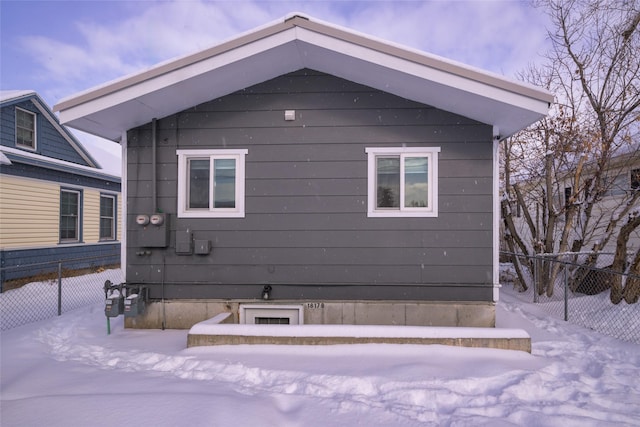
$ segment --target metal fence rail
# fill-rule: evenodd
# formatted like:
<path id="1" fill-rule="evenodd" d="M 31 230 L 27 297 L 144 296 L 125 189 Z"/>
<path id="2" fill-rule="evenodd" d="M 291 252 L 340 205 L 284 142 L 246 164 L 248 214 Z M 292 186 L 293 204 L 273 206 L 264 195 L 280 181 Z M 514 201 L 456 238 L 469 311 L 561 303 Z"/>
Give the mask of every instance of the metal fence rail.
<path id="1" fill-rule="evenodd" d="M 5 273 L 11 273 L 18 268 L 35 273 L 15 280 L 4 281 L 0 298 L 0 330 L 6 330 L 29 323 L 54 317 L 66 312 L 91 304 L 104 301 L 104 284 L 107 279 L 119 284 L 122 280 L 122 273 L 118 265 L 79 270 L 67 268 L 66 266 L 77 265 L 77 261 L 97 261 L 101 258 L 83 258 L 67 260 L 60 262 L 31 264 L 15 267 L 8 267 L 1 269 Z M 55 272 L 39 273 L 44 270 Z"/>
<path id="2" fill-rule="evenodd" d="M 586 256 L 578 254 L 544 254 L 532 256 L 502 252 L 501 257 L 508 262 L 519 261 L 526 283 L 520 283 L 513 271 L 502 275 L 500 282 L 511 282 L 541 308 L 551 315 L 621 340 L 640 344 L 640 303 L 628 304 L 624 300 L 617 304 L 610 302 L 611 284 L 615 279 L 620 279 L 623 284 L 631 277 L 638 277 L 614 271 L 604 266 L 610 266 L 614 256 L 610 254 L 600 254 L 597 267 L 584 265 Z M 553 279 L 553 285 L 549 292 L 544 291 Z M 549 272 L 556 271 L 555 275 Z"/>

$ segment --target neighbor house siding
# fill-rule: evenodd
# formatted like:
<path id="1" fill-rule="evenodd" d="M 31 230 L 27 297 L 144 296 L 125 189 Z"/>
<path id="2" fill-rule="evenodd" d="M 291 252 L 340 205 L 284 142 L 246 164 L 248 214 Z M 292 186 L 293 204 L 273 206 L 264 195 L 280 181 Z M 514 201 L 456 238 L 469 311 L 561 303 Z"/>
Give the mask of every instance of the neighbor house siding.
<path id="1" fill-rule="evenodd" d="M 100 192 L 95 190 L 85 190 L 83 193 L 83 241 L 86 243 L 95 243 L 99 241 L 100 204 Z"/>
<path id="2" fill-rule="evenodd" d="M 60 201 L 59 186 L 53 183 L 11 176 L 1 174 L 0 179 L 0 217 L 2 224 L 0 228 L 0 245 L 2 249 L 54 245 L 58 244 L 59 205 Z"/>
<path id="3" fill-rule="evenodd" d="M 88 164 L 60 133 L 56 128 L 40 111 L 31 101 L 27 100 L 13 104 L 10 104 L 2 107 L 1 120 L 0 124 L 2 129 L 1 138 L 1 144 L 5 146 L 16 148 L 15 139 L 15 111 L 16 107 L 36 114 L 36 148 L 35 152 L 41 155 L 82 165 L 88 166 Z"/>
<path id="4" fill-rule="evenodd" d="M 171 215 L 170 247 L 140 256 L 139 228 L 134 215 L 153 211 L 150 124 L 128 132 L 128 225 L 127 281 L 163 284 L 166 298 L 258 298 L 263 284 L 274 284 L 274 296 L 285 299 L 359 299 L 492 301 L 492 206 L 492 127 L 474 121 L 331 76 L 307 70 L 292 73 L 212 101 L 158 121 L 157 192 L 159 210 Z M 404 146 L 439 147 L 439 215 L 435 218 L 367 218 L 367 147 L 400 147 Z M 216 149 L 249 149 L 246 158 L 246 218 L 198 219 L 177 218 L 177 149 Z M 178 256 L 175 252 L 175 234 L 191 232 L 194 239 L 211 241 L 212 249 L 209 255 Z M 284 121 L 284 110 L 296 110 L 296 121 Z M 152 297 L 160 297 L 160 286 L 151 288 Z"/>

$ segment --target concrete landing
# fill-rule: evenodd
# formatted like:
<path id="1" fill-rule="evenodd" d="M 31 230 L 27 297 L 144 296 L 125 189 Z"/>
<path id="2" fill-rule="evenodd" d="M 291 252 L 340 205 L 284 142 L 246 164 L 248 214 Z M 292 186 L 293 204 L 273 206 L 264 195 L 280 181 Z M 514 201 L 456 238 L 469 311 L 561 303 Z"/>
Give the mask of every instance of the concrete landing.
<path id="1" fill-rule="evenodd" d="M 258 344 L 279 345 L 324 345 L 377 343 L 400 344 L 419 344 L 423 345 L 436 344 L 454 346 L 480 348 L 490 348 L 531 352 L 531 338 L 525 330 L 517 329 L 447 327 L 401 326 L 377 325 L 250 325 L 221 323 L 227 320 L 224 314 L 194 325 L 189 332 L 186 347 L 222 345 Z"/>

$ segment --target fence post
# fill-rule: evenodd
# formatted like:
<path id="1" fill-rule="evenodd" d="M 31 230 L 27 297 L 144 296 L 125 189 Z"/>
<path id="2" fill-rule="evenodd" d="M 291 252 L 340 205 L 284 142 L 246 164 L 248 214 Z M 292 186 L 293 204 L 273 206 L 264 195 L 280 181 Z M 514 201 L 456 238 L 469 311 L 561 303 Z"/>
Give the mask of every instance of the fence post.
<path id="1" fill-rule="evenodd" d="M 534 303 L 538 303 L 538 290 L 539 282 L 538 284 L 539 276 L 539 260 L 536 256 L 533 259 L 533 289 Z"/>
<path id="2" fill-rule="evenodd" d="M 568 266 L 566 263 L 564 266 L 564 320 L 568 322 Z"/>
<path id="3" fill-rule="evenodd" d="M 61 316 L 62 312 L 62 262 L 59 262 L 58 265 L 58 316 Z"/>

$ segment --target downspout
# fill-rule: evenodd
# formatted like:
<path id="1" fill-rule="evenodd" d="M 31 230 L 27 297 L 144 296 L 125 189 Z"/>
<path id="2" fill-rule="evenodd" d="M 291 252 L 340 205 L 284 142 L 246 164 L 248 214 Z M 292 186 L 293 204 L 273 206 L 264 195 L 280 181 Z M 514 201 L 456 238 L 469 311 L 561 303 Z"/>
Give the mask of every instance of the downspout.
<path id="1" fill-rule="evenodd" d="M 158 213 L 157 188 L 157 137 L 157 119 L 153 118 L 151 123 L 152 127 L 152 133 L 151 137 L 152 141 L 152 193 L 153 213 Z"/>
<path id="2" fill-rule="evenodd" d="M 499 254 L 500 236 L 499 232 L 500 220 L 500 199 L 501 199 L 499 178 L 500 174 L 500 145 L 501 139 L 498 128 L 494 125 L 493 134 L 493 222 L 493 252 L 492 256 L 493 262 L 493 302 L 499 302 L 499 290 L 501 286 L 499 282 Z"/>
<path id="3" fill-rule="evenodd" d="M 127 145 L 128 147 L 127 131 L 123 131 L 121 138 L 121 192 L 120 203 L 122 215 L 121 216 L 120 230 L 121 234 L 121 269 L 123 272 L 123 279 L 126 284 L 127 279 L 126 275 L 127 245 L 127 207 L 128 181 L 127 164 L 128 160 L 127 155 Z"/>

